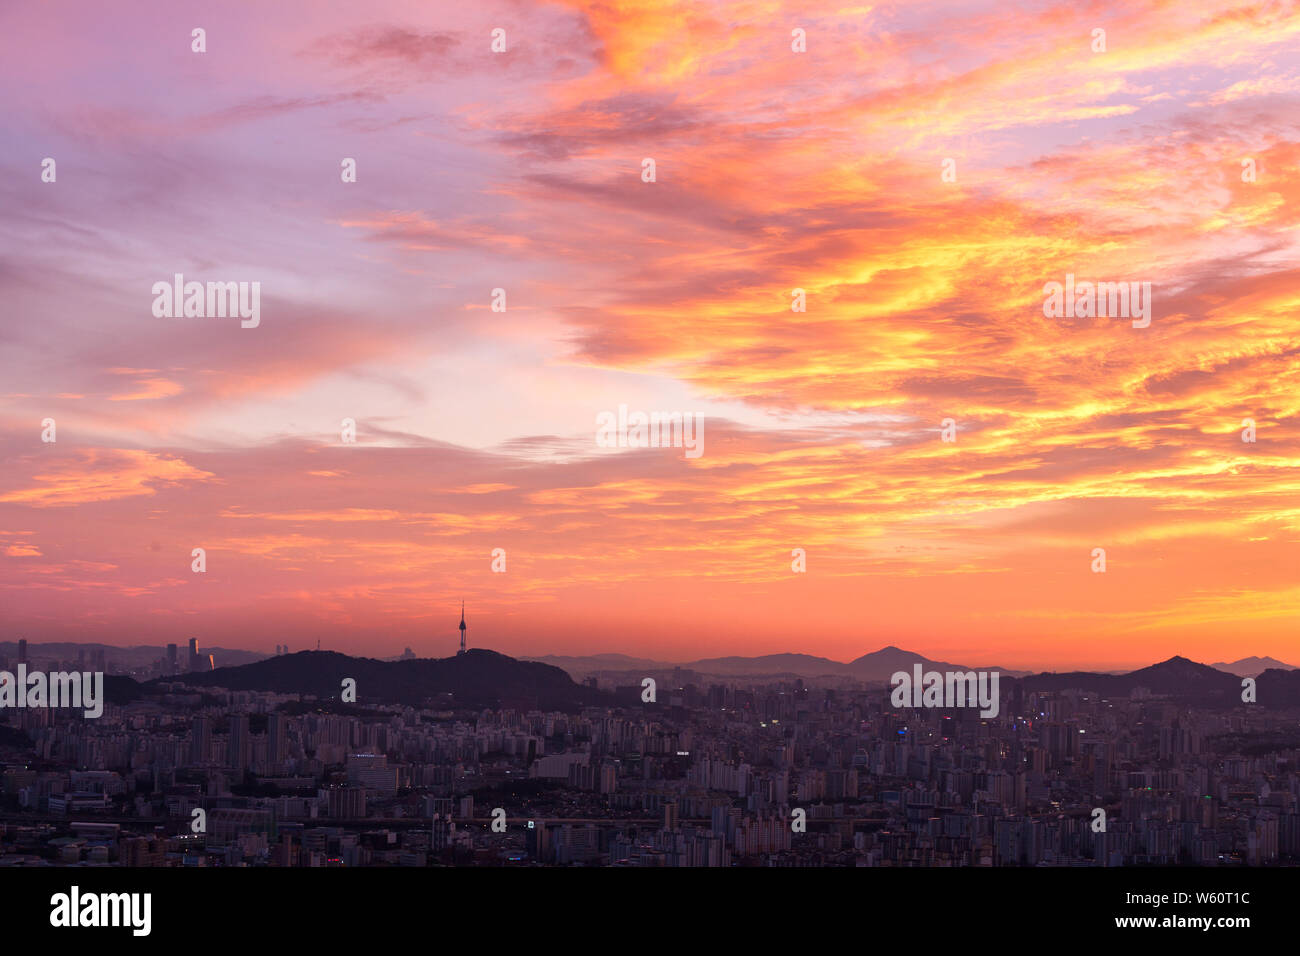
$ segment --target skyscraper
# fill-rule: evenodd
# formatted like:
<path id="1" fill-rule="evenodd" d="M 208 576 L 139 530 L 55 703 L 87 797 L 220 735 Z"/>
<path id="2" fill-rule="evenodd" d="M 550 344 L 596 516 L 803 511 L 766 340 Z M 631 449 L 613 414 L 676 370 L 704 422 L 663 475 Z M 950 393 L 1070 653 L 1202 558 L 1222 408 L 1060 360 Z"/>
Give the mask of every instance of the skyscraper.
<path id="1" fill-rule="evenodd" d="M 282 714 L 274 713 L 268 716 L 267 727 L 267 761 L 274 772 L 285 758 L 286 730 L 285 718 Z"/>
<path id="2" fill-rule="evenodd" d="M 176 675 L 178 671 L 178 645 L 170 642 L 167 646 L 167 673 L 170 677 Z"/>
<path id="3" fill-rule="evenodd" d="M 231 768 L 242 772 L 248 765 L 250 753 L 249 724 L 249 717 L 245 714 L 236 714 L 230 716 L 227 763 Z"/>
<path id="4" fill-rule="evenodd" d="M 193 672 L 200 670 L 200 665 L 198 651 L 198 644 L 196 638 L 190 638 L 189 642 L 188 671 Z"/>
<path id="5" fill-rule="evenodd" d="M 207 762 L 210 751 L 211 729 L 211 718 L 199 716 L 193 719 L 191 740 L 190 759 L 190 764 L 199 764 Z"/>

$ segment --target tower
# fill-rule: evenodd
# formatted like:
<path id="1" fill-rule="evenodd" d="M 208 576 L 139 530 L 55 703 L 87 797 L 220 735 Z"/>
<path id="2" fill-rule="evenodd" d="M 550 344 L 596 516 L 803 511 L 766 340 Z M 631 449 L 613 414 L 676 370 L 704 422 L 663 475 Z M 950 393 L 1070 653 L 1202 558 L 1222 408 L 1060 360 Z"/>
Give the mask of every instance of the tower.
<path id="1" fill-rule="evenodd" d="M 464 602 L 462 602 L 462 616 L 459 624 L 460 636 L 460 648 L 457 655 L 466 654 L 466 642 L 465 633 L 467 628 L 464 617 Z"/>

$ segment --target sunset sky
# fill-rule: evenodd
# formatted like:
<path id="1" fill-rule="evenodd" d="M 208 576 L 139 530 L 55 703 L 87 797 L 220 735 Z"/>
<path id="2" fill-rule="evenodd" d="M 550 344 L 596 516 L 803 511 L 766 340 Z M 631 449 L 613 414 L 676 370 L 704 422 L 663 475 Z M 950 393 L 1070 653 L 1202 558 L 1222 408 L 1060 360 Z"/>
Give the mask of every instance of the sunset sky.
<path id="1" fill-rule="evenodd" d="M 270 651 L 277 642 L 375 655 L 452 653 L 462 598 L 472 644 L 515 654 L 618 652 L 672 660 L 796 651 L 847 660 L 890 643 L 969 665 L 1065 669 L 1141 666 L 1177 653 L 1207 662 L 1260 654 L 1300 663 L 1300 7 L 1288 2 L 1105 3 L 549 2 L 49 2 L 0 5 L 0 640 L 212 644 Z M 189 281 L 260 281 L 261 325 L 242 329 L 238 318 L 155 318 L 151 286 L 179 272 Z M 704 452 L 597 447 L 595 417 L 618 408 L 704 414 Z M 1154 319 L 1044 317 L 1045 283 L 1078 280 L 1151 282 Z M 356 158 L 357 182 L 340 181 L 343 158 Z M 507 312 L 491 311 L 492 289 L 507 290 Z M 793 548 L 806 549 L 807 573 L 791 571 Z M 806 289 L 807 312 L 791 311 L 792 289 Z M 492 29 L 505 29 L 507 52 L 491 52 Z M 206 30 L 206 53 L 191 52 L 193 28 Z M 492 549 L 506 549 L 506 573 L 492 572 Z M 342 419 L 356 420 L 356 443 L 341 441 Z M 1093 573 L 1093 548 L 1105 548 L 1107 572 Z"/>

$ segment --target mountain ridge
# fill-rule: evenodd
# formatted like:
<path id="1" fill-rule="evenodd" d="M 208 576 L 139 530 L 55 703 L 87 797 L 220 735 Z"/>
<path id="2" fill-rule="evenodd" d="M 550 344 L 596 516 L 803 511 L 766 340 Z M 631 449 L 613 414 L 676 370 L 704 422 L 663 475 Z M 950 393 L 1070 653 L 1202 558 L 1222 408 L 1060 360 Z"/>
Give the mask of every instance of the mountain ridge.
<path id="1" fill-rule="evenodd" d="M 1208 666 L 1242 677 L 1255 677 L 1267 670 L 1274 669 L 1288 671 L 1300 669 L 1299 667 L 1285 663 L 1269 656 L 1250 656 L 1230 662 L 1218 662 Z"/>
<path id="2" fill-rule="evenodd" d="M 520 660 L 478 647 L 456 657 L 388 661 L 355 657 L 331 651 L 306 651 L 271 657 L 254 663 L 160 678 L 139 685 L 129 677 L 112 676 L 111 698 L 134 699 L 151 687 L 155 689 L 178 683 L 194 688 L 213 687 L 292 694 L 338 700 L 346 677 L 356 680 L 359 706 L 374 701 L 421 706 L 469 708 L 531 707 L 572 712 L 587 706 L 613 704 L 614 694 L 578 683 L 562 668 L 535 661 Z M 1244 678 L 1177 655 L 1127 673 L 1049 672 L 1016 676 L 1003 673 L 1003 692 L 1082 690 L 1125 698 L 1142 689 L 1156 695 L 1206 707 L 1228 707 L 1240 704 Z M 1300 706 L 1300 671 L 1271 668 L 1254 677 L 1258 704 L 1266 707 Z M 865 674 L 882 673 L 889 668 L 907 670 L 919 663 L 927 670 L 986 670 L 932 661 L 891 646 L 867 656 Z M 867 683 L 886 683 L 889 676 L 857 678 Z M 762 657 L 738 659 L 764 666 Z M 819 662 L 826 659 L 795 655 Z M 783 660 L 791 655 L 768 655 Z"/>
<path id="3" fill-rule="evenodd" d="M 573 710 L 604 699 L 607 695 L 574 682 L 568 673 L 552 665 L 515 659 L 488 649 L 476 648 L 450 658 L 418 658 L 394 661 L 355 657 L 332 651 L 301 651 L 247 664 L 151 680 L 149 685 L 179 682 L 191 687 L 220 687 L 230 690 L 253 690 L 338 699 L 345 679 L 355 679 L 358 705 L 368 700 L 417 706 L 448 694 L 453 706 L 475 709 L 528 704 L 549 710 Z"/>
<path id="4" fill-rule="evenodd" d="M 750 657 L 735 655 L 678 662 L 630 658 L 626 662 L 611 660 L 624 655 L 562 656 L 551 655 L 520 658 L 547 663 L 573 670 L 575 674 L 616 673 L 635 668 L 660 670 L 677 669 L 730 677 L 793 676 L 811 678 L 825 677 L 850 678 L 866 681 L 888 681 L 893 672 L 921 663 L 926 669 L 998 671 L 1011 677 L 1025 675 L 1032 672 L 1010 670 L 1002 667 L 962 665 L 933 660 L 921 654 L 889 645 L 846 662 L 800 653 L 777 653 Z"/>

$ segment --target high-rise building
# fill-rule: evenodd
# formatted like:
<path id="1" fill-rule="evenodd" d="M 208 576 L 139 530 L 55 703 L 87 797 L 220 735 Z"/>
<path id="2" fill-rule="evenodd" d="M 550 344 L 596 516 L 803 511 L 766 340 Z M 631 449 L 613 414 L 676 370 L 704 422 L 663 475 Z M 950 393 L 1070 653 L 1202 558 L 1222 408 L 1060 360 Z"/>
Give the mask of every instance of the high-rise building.
<path id="1" fill-rule="evenodd" d="M 196 638 L 190 638 L 188 645 L 188 672 L 194 672 L 199 671 L 201 667 L 198 650 L 198 643 Z"/>
<path id="2" fill-rule="evenodd" d="M 27 639 L 19 639 L 18 644 L 18 659 L 19 663 L 27 663 Z"/>
<path id="3" fill-rule="evenodd" d="M 366 817 L 367 790 L 364 786 L 349 785 L 345 786 L 332 786 L 318 792 L 326 798 L 326 812 L 329 817 L 356 820 Z"/>
<path id="4" fill-rule="evenodd" d="M 286 734 L 285 717 L 278 713 L 268 715 L 267 730 L 267 760 L 273 771 L 278 770 L 286 755 Z"/>
<path id="5" fill-rule="evenodd" d="M 449 816 L 435 814 L 432 821 L 431 842 L 431 850 L 437 854 L 445 850 L 451 845 L 455 830 L 454 825 Z"/>
<path id="6" fill-rule="evenodd" d="M 529 820 L 526 832 L 526 850 L 533 859 L 544 862 L 549 862 L 553 859 L 550 832 L 544 822 Z"/>
<path id="7" fill-rule="evenodd" d="M 230 716 L 227 762 L 228 766 L 238 771 L 244 770 L 248 765 L 250 753 L 249 726 L 249 717 L 245 714 L 235 714 Z"/>
<path id="8" fill-rule="evenodd" d="M 364 786 L 368 790 L 388 793 L 394 792 L 398 789 L 397 767 L 389 766 L 386 754 L 360 753 L 348 756 L 346 765 L 349 784 Z"/>
<path id="9" fill-rule="evenodd" d="M 676 801 L 667 801 L 663 804 L 664 814 L 664 830 L 675 831 L 678 827 L 678 805 Z"/>
<path id="10" fill-rule="evenodd" d="M 209 758 L 211 739 L 211 718 L 199 716 L 193 719 L 190 754 L 190 764 L 196 764 L 206 763 Z"/>
<path id="11" fill-rule="evenodd" d="M 167 674 L 172 677 L 178 673 L 178 645 L 170 642 L 167 646 Z"/>
<path id="12" fill-rule="evenodd" d="M 616 792 L 617 788 L 617 767 L 611 762 L 605 762 L 600 766 L 599 773 L 599 789 L 602 794 L 612 794 Z"/>

